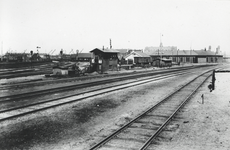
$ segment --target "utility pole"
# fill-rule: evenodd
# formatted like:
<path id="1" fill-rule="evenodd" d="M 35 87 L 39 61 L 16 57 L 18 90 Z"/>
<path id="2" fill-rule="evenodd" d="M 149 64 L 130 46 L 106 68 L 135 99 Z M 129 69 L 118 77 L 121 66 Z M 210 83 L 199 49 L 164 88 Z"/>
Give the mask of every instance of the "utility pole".
<path id="1" fill-rule="evenodd" d="M 42 47 L 37 46 L 36 49 L 37 47 L 37 53 L 39 53 L 38 49 Z"/>
<path id="2" fill-rule="evenodd" d="M 215 79 L 216 81 L 215 74 L 215 69 L 213 70 L 212 79 L 212 89 L 215 90 Z"/>

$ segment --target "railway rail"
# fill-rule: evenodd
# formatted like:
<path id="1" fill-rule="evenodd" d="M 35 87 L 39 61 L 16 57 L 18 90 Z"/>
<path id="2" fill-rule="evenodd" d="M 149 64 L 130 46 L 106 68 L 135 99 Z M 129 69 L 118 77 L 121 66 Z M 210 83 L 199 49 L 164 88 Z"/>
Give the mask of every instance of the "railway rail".
<path id="1" fill-rule="evenodd" d="M 11 72 L 10 73 L 4 72 L 5 73 L 0 73 L 0 79 L 2 79 L 6 78 L 6 79 L 18 77 L 29 76 L 33 75 L 37 75 L 49 73 L 52 73 L 52 69 L 40 69 L 42 70 L 38 69 L 26 69 L 28 70 L 23 70 Z"/>
<path id="2" fill-rule="evenodd" d="M 106 86 L 102 88 L 91 89 L 77 94 L 74 94 L 67 96 L 54 99 L 45 100 L 43 101 L 30 104 L 11 108 L 4 109 L 0 110 L 0 121 L 2 121 L 10 119 L 15 118 L 29 114 L 40 111 L 55 107 L 82 100 L 87 98 L 96 96 L 102 94 L 114 91 L 119 90 L 130 87 L 139 85 L 144 84 L 158 80 L 166 79 L 167 78 L 171 78 L 180 75 L 185 74 L 191 72 L 177 72 L 173 73 L 169 73 L 167 74 L 154 76 L 143 79 L 132 81 L 131 82 L 122 84 Z"/>
<path id="3" fill-rule="evenodd" d="M 70 85 L 57 87 L 49 88 L 41 90 L 37 90 L 32 92 L 24 92 L 19 94 L 3 96 L 0 97 L 0 102 L 9 101 L 9 100 L 14 101 L 24 98 L 28 98 L 46 94 L 49 94 L 58 92 L 62 92 L 75 89 L 84 88 L 96 85 L 110 83 L 114 82 L 121 81 L 138 78 L 141 77 L 145 77 L 154 75 L 158 75 L 170 73 L 175 72 L 182 72 L 182 70 L 168 70 L 164 72 L 155 72 L 141 73 L 128 75 L 109 78 L 108 79 L 104 79 L 102 78 L 95 81 L 90 81 L 83 83 L 75 83 Z"/>
<path id="4" fill-rule="evenodd" d="M 66 86 L 64 86 L 49 88 L 41 90 L 37 90 L 30 92 L 23 92 L 18 94 L 2 96 L 0 98 L 0 103 L 8 101 L 17 101 L 23 99 L 27 99 L 33 97 L 33 98 L 39 96 L 47 94 L 50 94 L 60 92 L 58 93 L 67 91 L 72 90 L 89 87 L 97 85 L 111 83 L 119 81 L 129 80 L 130 79 L 134 79 L 139 77 L 143 77 L 155 75 L 165 74 L 173 72 L 181 72 L 187 70 L 188 70 L 188 68 L 184 68 L 182 69 L 173 69 L 167 70 L 163 72 L 162 71 L 152 72 L 143 72 L 135 74 L 130 74 L 116 77 L 116 76 L 111 78 L 105 79 L 102 78 L 98 80 L 91 82 L 93 81 L 82 83 L 80 83 L 76 84 L 76 83 Z"/>
<path id="5" fill-rule="evenodd" d="M 48 65 L 34 66 L 32 67 L 34 68 L 28 67 L 21 68 L 9 69 L 3 69 L 1 70 L 0 68 L 0 79 L 9 78 L 22 77 L 24 76 L 35 75 L 49 73 L 53 72 L 52 71 L 52 64 L 46 64 Z"/>
<path id="6" fill-rule="evenodd" d="M 15 88 L 33 86 L 37 86 L 41 85 L 57 83 L 70 82 L 81 80 L 85 80 L 93 78 L 111 77 L 112 76 L 123 76 L 131 74 L 134 74 L 143 73 L 141 70 L 140 72 L 136 72 L 117 74 L 105 74 L 93 76 L 92 76 L 74 77 L 62 79 L 48 80 L 37 81 L 20 83 L 14 83 L 10 85 L 2 85 L 1 84 L 0 89 L 4 90 L 5 89 L 11 89 Z M 213 66 L 213 65 L 201 65 L 197 66 L 189 66 L 176 68 L 172 68 L 169 70 L 182 70 L 193 69 L 197 68 Z M 154 70 L 154 72 L 154 73 L 165 72 L 165 70 Z M 153 72 L 153 71 L 144 71 L 145 73 L 149 72 Z M 14 75 L 15 77 L 18 75 Z M 167 70 L 166 71 L 167 73 Z"/>
<path id="7" fill-rule="evenodd" d="M 90 148 L 90 150 L 100 149 L 101 150 L 111 150 L 115 149 L 117 150 L 122 149 L 131 150 L 135 150 L 154 149 L 154 141 L 164 129 L 168 124 L 175 116 L 178 112 L 186 103 L 198 89 L 211 75 L 212 70 L 204 73 L 198 76 L 183 86 L 167 96 L 161 101 L 132 120 L 128 123 L 109 135 L 109 136 L 105 138 Z"/>

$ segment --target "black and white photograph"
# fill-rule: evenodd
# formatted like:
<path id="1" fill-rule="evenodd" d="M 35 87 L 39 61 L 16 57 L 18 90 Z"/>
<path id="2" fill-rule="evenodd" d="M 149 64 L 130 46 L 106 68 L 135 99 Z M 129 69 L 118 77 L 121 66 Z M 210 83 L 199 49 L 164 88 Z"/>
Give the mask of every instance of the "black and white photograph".
<path id="1" fill-rule="evenodd" d="M 230 150 L 230 9 L 230 0 L 0 0 L 0 150 Z"/>

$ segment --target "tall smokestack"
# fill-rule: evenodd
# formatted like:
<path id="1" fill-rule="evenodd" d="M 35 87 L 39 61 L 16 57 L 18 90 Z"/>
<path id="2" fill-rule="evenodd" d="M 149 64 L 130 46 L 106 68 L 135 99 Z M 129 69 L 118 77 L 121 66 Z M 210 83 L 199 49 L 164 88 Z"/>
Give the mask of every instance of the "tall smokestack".
<path id="1" fill-rule="evenodd" d="M 220 47 L 219 45 L 216 49 L 216 54 L 219 54 L 220 52 Z"/>
<path id="2" fill-rule="evenodd" d="M 112 42 L 110 38 L 110 49 L 112 49 Z"/>
<path id="3" fill-rule="evenodd" d="M 210 45 L 208 50 L 211 51 L 211 47 Z"/>

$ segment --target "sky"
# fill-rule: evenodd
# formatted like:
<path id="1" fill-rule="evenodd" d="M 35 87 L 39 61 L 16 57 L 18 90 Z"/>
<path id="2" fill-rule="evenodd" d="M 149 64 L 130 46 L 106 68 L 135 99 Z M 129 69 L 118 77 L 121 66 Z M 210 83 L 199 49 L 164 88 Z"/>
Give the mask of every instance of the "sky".
<path id="1" fill-rule="evenodd" d="M 95 48 L 110 47 L 109 42 L 111 38 L 113 49 L 143 49 L 148 46 L 159 46 L 161 40 L 164 46 L 176 46 L 181 50 L 189 50 L 191 49 L 198 50 L 210 47 L 214 52 L 219 45 L 222 52 L 230 55 L 230 0 L 0 0 L 0 31 L 1 53 L 12 52 L 24 52 L 37 51 L 37 46 L 42 47 L 38 49 L 40 53 L 48 53 L 52 50 L 57 49 L 53 54 L 58 54 L 62 48 L 66 54 L 78 51 L 87 52 Z"/>

